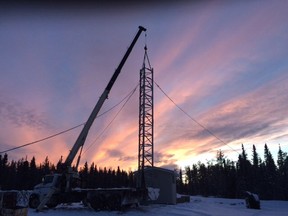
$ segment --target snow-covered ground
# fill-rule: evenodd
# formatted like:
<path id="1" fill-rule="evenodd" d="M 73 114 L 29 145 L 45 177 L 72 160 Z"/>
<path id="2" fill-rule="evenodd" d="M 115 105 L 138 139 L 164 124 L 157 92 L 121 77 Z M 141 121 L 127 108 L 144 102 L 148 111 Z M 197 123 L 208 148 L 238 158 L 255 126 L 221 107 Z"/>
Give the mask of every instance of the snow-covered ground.
<path id="1" fill-rule="evenodd" d="M 105 215 L 109 216 L 116 215 L 125 215 L 129 216 L 146 215 L 157 215 L 166 216 L 170 215 L 197 216 L 262 216 L 284 216 L 288 215 L 288 201 L 261 201 L 261 210 L 248 209 L 246 208 L 244 200 L 238 199 L 209 198 L 197 196 L 192 196 L 190 203 L 185 203 L 174 205 L 157 205 L 141 206 L 136 208 L 131 208 L 123 212 L 111 211 L 101 211 L 97 212 L 93 210 L 83 206 L 79 204 L 65 205 L 61 205 L 53 209 L 47 209 L 42 212 L 36 212 L 32 209 L 29 209 L 28 216 L 72 216 Z"/>

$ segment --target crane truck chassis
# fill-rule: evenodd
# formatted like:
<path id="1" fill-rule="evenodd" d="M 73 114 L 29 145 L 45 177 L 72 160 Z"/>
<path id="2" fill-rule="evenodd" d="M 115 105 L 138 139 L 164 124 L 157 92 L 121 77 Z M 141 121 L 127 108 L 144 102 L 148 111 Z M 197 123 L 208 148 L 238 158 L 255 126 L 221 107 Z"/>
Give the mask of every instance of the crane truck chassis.
<path id="1" fill-rule="evenodd" d="M 59 173 L 44 176 L 42 183 L 35 186 L 29 200 L 29 206 L 36 209 L 37 211 L 41 211 L 45 205 L 49 208 L 56 207 L 57 205 L 62 203 L 83 202 L 83 204 L 91 206 L 95 210 L 117 210 L 133 204 L 137 204 L 141 201 L 146 199 L 147 194 L 147 190 L 145 187 L 137 188 L 113 188 L 83 189 L 77 186 L 80 179 L 77 170 L 83 146 L 91 126 L 108 96 L 111 89 L 115 82 L 140 35 L 142 31 L 146 31 L 145 27 L 139 26 L 139 30 L 128 48 L 119 65 L 116 69 L 108 84 L 101 95 L 88 119 L 85 124 L 64 163 L 62 163 Z M 76 165 L 76 171 L 72 169 L 72 163 L 79 151 L 80 153 Z"/>
<path id="2" fill-rule="evenodd" d="M 146 191 L 142 190 L 139 188 L 125 187 L 127 188 L 106 188 L 88 189 L 84 189 L 77 187 L 71 189 L 70 191 L 64 192 L 64 188 L 60 186 L 63 178 L 62 174 L 56 174 L 52 175 L 46 175 L 43 180 L 43 182 L 35 186 L 33 192 L 30 196 L 29 201 L 29 207 L 37 209 L 40 204 L 40 201 L 42 201 L 46 198 L 49 193 L 53 193 L 47 201 L 45 205 L 49 208 L 53 208 L 62 203 L 67 203 L 82 202 L 85 206 L 89 206 L 95 210 L 120 210 L 128 206 L 133 205 L 138 205 L 140 201 L 144 199 Z"/>

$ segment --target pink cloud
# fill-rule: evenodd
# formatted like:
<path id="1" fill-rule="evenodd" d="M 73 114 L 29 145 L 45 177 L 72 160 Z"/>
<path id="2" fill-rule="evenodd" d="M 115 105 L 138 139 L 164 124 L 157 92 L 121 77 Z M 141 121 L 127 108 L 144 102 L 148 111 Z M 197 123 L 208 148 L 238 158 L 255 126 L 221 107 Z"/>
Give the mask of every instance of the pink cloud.
<path id="1" fill-rule="evenodd" d="M 283 116 L 288 114 L 283 111 L 287 98 L 285 97 L 287 90 L 280 81 L 281 88 L 276 81 L 268 86 L 261 87 L 262 83 L 250 89 L 246 86 L 254 82 L 249 75 L 258 75 L 259 70 L 269 67 L 275 71 L 267 62 L 274 62 L 278 66 L 274 59 L 283 58 L 286 21 L 285 2 L 283 6 L 266 1 L 260 3 L 240 3 L 236 6 L 231 4 L 206 3 L 197 9 L 182 6 L 180 11 L 169 9 L 169 14 L 160 16 L 162 20 L 151 19 L 158 16 L 145 14 L 145 22 L 153 23 L 148 46 L 152 48 L 151 62 L 155 70 L 155 79 L 175 102 L 226 141 L 245 141 L 242 137 L 253 138 L 274 139 L 285 136 L 286 123 L 280 120 L 280 112 Z M 9 89 L 14 96 L 21 95 L 20 103 L 27 102 L 23 109 L 33 110 L 34 116 L 23 113 L 15 119 L 22 122 L 21 128 L 14 128 L 13 123 L 5 117 L 5 122 L 10 122 L 1 133 L 1 137 L 13 133 L 13 137 L 5 138 L 5 144 L 15 143 L 16 145 L 35 140 L 86 121 L 88 116 L 122 56 L 122 50 L 126 45 L 118 45 L 128 41 L 126 27 L 133 25 L 127 21 L 124 32 L 120 34 L 120 26 L 116 27 L 117 33 L 108 41 L 106 37 L 116 31 L 114 27 L 97 32 L 102 21 L 97 22 L 97 27 L 90 31 L 92 20 L 85 18 L 85 28 L 80 28 L 81 22 L 74 26 L 74 22 L 69 23 L 70 29 L 63 29 L 65 22 L 57 23 L 55 28 L 50 20 L 39 38 L 26 33 L 13 49 L 22 46 L 21 52 L 16 52 L 14 57 L 24 61 L 13 64 L 13 71 L 27 71 L 23 73 L 8 73 L 1 88 L 5 90 Z M 224 146 L 184 116 L 155 86 L 155 148 L 161 156 L 158 165 L 174 164 L 178 161 L 188 161 L 189 157 L 207 153 L 215 154 L 216 149 Z M 138 97 L 132 101 L 137 105 L 131 105 L 119 115 L 111 127 L 84 156 L 83 160 L 93 161 L 101 166 L 117 166 L 133 168 L 137 166 L 138 134 Z M 80 129 L 24 150 L 37 154 L 41 162 L 47 155 L 56 163 L 61 155 L 66 156 L 74 143 Z M 138 74 L 139 50 L 135 52 L 135 57 L 131 56 L 130 62 L 121 75 L 103 109 L 107 110 L 132 88 L 131 83 L 138 81 Z M 108 124 L 116 111 L 97 119 L 89 135 L 85 148 L 94 140 L 96 135 Z M 41 33 L 35 21 L 21 27 L 22 32 L 27 27 L 34 27 L 34 32 Z M 226 86 L 235 82 L 239 87 L 235 92 Z M 55 29 L 55 38 L 47 38 L 46 32 L 54 32 Z M 24 82 L 27 76 L 34 81 L 33 85 Z M 14 52 L 7 53 L 5 62 L 12 58 Z M 36 129 L 44 119 L 46 124 L 41 125 L 41 130 Z M 11 82 L 15 76 L 20 79 L 16 82 Z M 110 22 L 106 20 L 104 26 L 109 26 Z M 56 41 L 57 35 L 62 40 Z M 263 116 L 267 119 L 261 122 Z M 218 92 L 222 89 L 223 95 Z"/>

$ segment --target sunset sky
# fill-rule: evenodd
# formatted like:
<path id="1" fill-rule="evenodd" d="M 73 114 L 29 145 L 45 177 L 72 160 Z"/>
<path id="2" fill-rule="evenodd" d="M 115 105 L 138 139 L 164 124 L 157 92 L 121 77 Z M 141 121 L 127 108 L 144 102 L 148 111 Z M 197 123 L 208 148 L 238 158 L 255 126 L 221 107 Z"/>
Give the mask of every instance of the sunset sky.
<path id="1" fill-rule="evenodd" d="M 283 151 L 288 153 L 288 1 L 253 0 L 251 1 L 208 1 L 192 3 L 188 1 L 160 1 L 156 3 L 141 3 L 77 5 L 9 5 L 0 9 L 0 120 L 1 124 L 0 137 L 0 151 L 42 139 L 73 127 L 85 122 L 127 49 L 136 33 L 140 24 L 147 28 L 146 36 L 142 34 L 134 48 L 100 113 L 104 113 L 125 98 L 136 86 L 139 80 L 139 73 L 143 60 L 145 43 L 147 44 L 149 58 L 154 71 L 154 80 L 176 104 L 188 114 L 187 116 L 180 110 L 154 85 L 154 124 L 155 165 L 172 168 L 189 166 L 199 161 L 205 163 L 215 158 L 217 150 L 222 150 L 227 158 L 236 161 L 243 143 L 250 159 L 253 143 L 262 159 L 265 142 L 276 160 L 279 143 Z M 138 148 L 138 112 L 139 89 L 138 89 L 115 119 L 123 103 L 95 120 L 84 147 L 82 162 L 94 163 L 101 167 L 118 167 L 127 170 L 135 170 L 137 166 Z M 37 163 L 42 163 L 47 155 L 54 164 L 61 156 L 66 157 L 83 127 L 79 127 L 64 134 L 24 148 L 8 152 L 9 159 L 17 160 L 27 156 L 29 161 L 35 155 Z M 223 141 L 220 141 L 193 121 L 190 116 Z"/>

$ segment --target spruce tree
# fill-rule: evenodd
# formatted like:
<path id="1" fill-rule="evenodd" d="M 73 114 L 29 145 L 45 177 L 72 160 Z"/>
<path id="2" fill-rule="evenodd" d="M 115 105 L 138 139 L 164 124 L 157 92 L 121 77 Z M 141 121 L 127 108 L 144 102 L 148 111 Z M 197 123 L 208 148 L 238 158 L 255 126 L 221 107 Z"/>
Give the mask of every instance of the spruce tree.
<path id="1" fill-rule="evenodd" d="M 180 167 L 179 171 L 179 175 L 177 179 L 177 186 L 176 184 L 177 188 L 177 192 L 181 194 L 183 193 L 184 186 L 183 179 L 182 170 Z"/>
<path id="2" fill-rule="evenodd" d="M 279 144 L 278 157 L 277 162 L 278 168 L 280 171 L 281 172 L 282 172 L 284 167 L 285 159 L 287 155 L 287 154 L 283 152 L 280 145 Z"/>
<path id="3" fill-rule="evenodd" d="M 264 170 L 265 170 L 264 174 L 263 178 L 264 177 L 265 186 L 266 190 L 264 191 L 263 191 L 265 199 L 274 199 L 275 195 L 276 177 L 276 166 L 274 160 L 270 151 L 266 143 L 264 146 Z"/>
<path id="4" fill-rule="evenodd" d="M 37 168 L 36 161 L 35 157 L 33 156 L 30 162 L 29 171 L 30 180 L 29 185 L 29 189 L 33 189 L 33 187 L 41 181 L 42 176 L 40 176 L 39 169 Z"/>
<path id="5" fill-rule="evenodd" d="M 0 155 L 0 189 L 7 189 L 8 184 L 9 180 L 9 176 L 8 174 L 9 170 L 8 159 L 8 154 L 7 156 L 6 152 L 2 158 L 2 155 Z"/>
<path id="6" fill-rule="evenodd" d="M 81 187 L 83 188 L 87 188 L 88 184 L 88 175 L 89 177 L 88 169 L 88 165 L 87 160 L 84 164 L 83 168 L 81 168 L 79 173 L 81 180 Z"/>
<path id="7" fill-rule="evenodd" d="M 255 169 L 257 169 L 259 166 L 259 157 L 257 152 L 256 149 L 255 145 L 253 143 L 252 158 L 252 164 Z"/>
<path id="8" fill-rule="evenodd" d="M 249 191 L 252 189 L 251 182 L 248 181 L 251 179 L 251 164 L 249 160 L 247 158 L 247 154 L 245 150 L 243 143 L 242 145 L 242 153 L 239 155 L 237 165 L 237 177 L 238 181 L 237 184 L 238 196 L 241 197 L 244 191 Z"/>
<path id="9" fill-rule="evenodd" d="M 279 199 L 284 200 L 288 198 L 288 186 L 287 184 L 288 180 L 287 175 L 288 177 L 288 171 L 285 166 L 285 158 L 287 157 L 287 153 L 284 153 L 282 150 L 280 144 L 279 146 L 277 163 L 278 169 L 277 175 L 276 190 L 277 199 Z"/>

